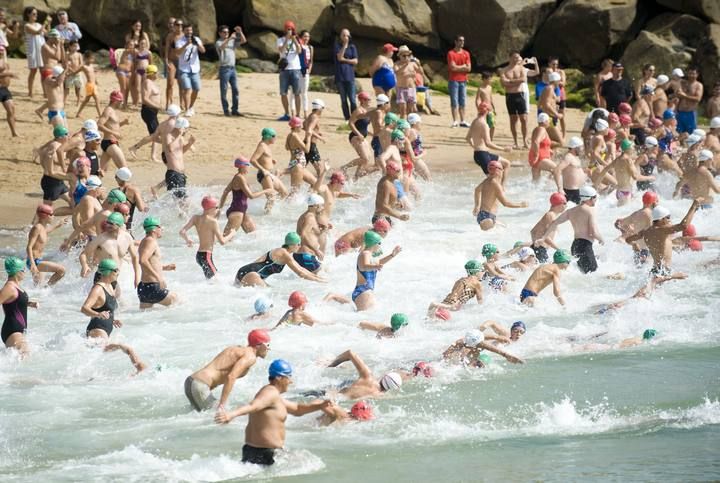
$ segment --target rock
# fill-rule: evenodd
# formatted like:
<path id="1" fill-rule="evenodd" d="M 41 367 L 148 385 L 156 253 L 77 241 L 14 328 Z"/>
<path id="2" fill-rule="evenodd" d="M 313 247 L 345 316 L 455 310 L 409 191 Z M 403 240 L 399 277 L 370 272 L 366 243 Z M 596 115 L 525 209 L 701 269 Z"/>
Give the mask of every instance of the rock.
<path id="1" fill-rule="evenodd" d="M 636 36 L 646 15 L 645 10 L 638 4 L 638 0 L 623 0 L 621 3 L 615 0 L 566 0 L 545 22 L 540 28 L 535 38 L 532 50 L 535 55 L 542 59 L 558 55 L 563 64 L 595 68 L 606 57 Z"/>
<path id="2" fill-rule="evenodd" d="M 214 4 L 218 25 L 228 25 L 231 29 L 235 26 L 243 26 L 243 15 L 246 5 L 246 0 L 214 0 Z"/>
<path id="3" fill-rule="evenodd" d="M 255 72 L 264 73 L 277 73 L 278 69 L 277 64 L 274 62 L 254 58 L 248 59 L 242 59 L 238 61 L 238 64 L 242 65 L 251 69 Z"/>
<path id="4" fill-rule="evenodd" d="M 716 23 L 720 23 L 720 2 L 717 0 L 655 0 L 660 4 L 674 10 L 696 16 L 704 17 Z"/>
<path id="5" fill-rule="evenodd" d="M 434 49 L 440 48 L 439 38 L 432 22 L 432 11 L 426 0 L 337 0 L 335 7 L 335 25 L 337 33 L 343 28 L 348 28 L 354 36 L 400 44 L 407 43 Z"/>
<path id="6" fill-rule="evenodd" d="M 333 0 L 311 0 L 276 2 L 265 0 L 248 0 L 244 15 L 244 21 L 246 25 L 268 29 L 279 33 L 283 31 L 285 20 L 292 20 L 298 30 L 309 30 L 314 40 L 319 41 L 330 38 L 332 34 L 333 14 Z"/>
<path id="7" fill-rule="evenodd" d="M 353 38 L 352 42 L 354 43 L 358 51 L 358 63 L 355 67 L 355 71 L 358 76 L 369 76 L 369 70 L 383 43 L 382 41 L 359 38 Z"/>
<path id="8" fill-rule="evenodd" d="M 310 86 L 308 90 L 313 92 L 334 93 L 339 93 L 335 83 L 334 74 L 329 76 L 311 76 Z M 356 80 L 355 85 L 356 94 L 357 93 L 361 92 L 362 88 L 360 84 Z"/>
<path id="9" fill-rule="evenodd" d="M 25 7 L 31 6 L 35 8 L 40 12 L 53 14 L 60 10 L 67 10 L 70 8 L 71 0 L 5 0 L 2 6 L 6 8 L 11 13 L 21 15 Z"/>
<path id="10" fill-rule="evenodd" d="M 326 62 L 333 63 L 333 50 L 332 45 L 329 47 L 324 46 L 314 45 L 314 59 L 313 57 L 314 64 L 321 62 Z"/>
<path id="11" fill-rule="evenodd" d="M 244 46 L 240 47 L 237 47 L 235 51 L 236 53 L 236 60 L 240 60 L 252 58 L 256 58 L 260 55 L 252 49 Z"/>
<path id="12" fill-rule="evenodd" d="M 706 38 L 706 30 L 707 24 L 699 18 L 690 15 L 666 13 L 652 19 L 643 29 L 653 33 L 673 43 L 679 43 L 693 49 L 697 48 Z"/>
<path id="13" fill-rule="evenodd" d="M 447 63 L 439 60 L 432 59 L 430 60 L 421 60 L 422 64 L 423 70 L 430 81 L 434 83 L 439 81 L 446 80 L 448 75 L 448 70 Z"/>
<path id="14" fill-rule="evenodd" d="M 465 47 L 473 56 L 476 63 L 488 66 L 495 66 L 505 63 L 511 52 L 523 50 L 528 47 L 536 32 L 555 8 L 556 2 L 552 0 L 485 0 L 479 9 L 476 0 L 439 0 L 437 12 L 437 23 L 440 34 L 445 41 L 452 45 L 456 36 L 462 34 L 465 38 Z"/>
<path id="15" fill-rule="evenodd" d="M 193 23 L 195 34 L 206 44 L 212 44 L 216 39 L 215 9 L 212 0 L 187 0 L 180 2 L 173 0 L 147 0 L 140 2 L 94 0 L 72 0 L 69 12 L 71 20 L 79 24 L 82 30 L 107 45 L 116 48 L 124 46 L 124 38 L 132 22 L 138 19 L 141 20 L 155 50 L 161 45 L 166 31 L 167 19 L 171 16 L 181 18 L 187 23 Z"/>
<path id="16" fill-rule="evenodd" d="M 720 25 L 716 23 L 708 24 L 706 39 L 696 50 L 693 62 L 699 66 L 700 72 L 700 77 L 705 87 L 705 96 L 709 95 L 715 83 L 720 82 Z"/>
<path id="17" fill-rule="evenodd" d="M 275 33 L 266 30 L 249 36 L 247 37 L 249 45 L 259 53 L 261 57 L 267 60 L 277 60 L 279 56 L 276 42 L 277 42 L 278 37 Z"/>

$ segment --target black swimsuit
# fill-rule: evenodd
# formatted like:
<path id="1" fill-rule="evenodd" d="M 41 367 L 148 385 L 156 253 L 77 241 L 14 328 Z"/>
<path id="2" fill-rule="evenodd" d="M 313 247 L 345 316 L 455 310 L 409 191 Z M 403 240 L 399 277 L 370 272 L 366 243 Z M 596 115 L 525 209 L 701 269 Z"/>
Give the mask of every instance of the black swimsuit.
<path id="1" fill-rule="evenodd" d="M 264 279 L 274 274 L 280 273 L 285 268 L 285 264 L 279 264 L 273 261 L 271 257 L 271 252 L 269 251 L 266 255 L 264 261 L 251 263 L 240 268 L 237 273 L 236 278 L 236 282 L 239 282 L 249 273 L 255 272 L 259 274 L 262 279 Z"/>
<path id="2" fill-rule="evenodd" d="M 109 294 L 107 290 L 101 285 L 100 286 L 105 294 L 105 302 L 100 308 L 93 308 L 94 311 L 99 312 L 107 311 L 111 314 L 108 319 L 97 317 L 92 317 L 86 329 L 86 334 L 95 329 L 103 329 L 109 337 L 113 329 L 114 313 L 118 306 L 117 300 L 114 296 Z"/>
<path id="3" fill-rule="evenodd" d="M 132 227 L 132 223 L 136 207 L 136 204 L 129 201 L 129 197 L 127 201 L 127 202 L 130 206 L 129 214 L 128 219 L 126 223 L 126 229 L 131 232 Z M 127 191 L 126 193 L 127 188 L 126 187 L 121 189 L 122 192 L 127 195 Z"/>
<path id="4" fill-rule="evenodd" d="M 356 120 L 354 124 L 356 128 L 363 136 L 367 137 L 368 133 L 368 127 L 370 123 L 369 119 L 361 118 Z M 358 135 L 352 130 L 349 135 L 349 141 L 352 141 L 353 137 Z"/>
<path id="5" fill-rule="evenodd" d="M 1 332 L 2 340 L 4 344 L 10 336 L 15 333 L 25 333 L 27 326 L 27 316 L 28 296 L 26 292 L 17 289 L 18 295 L 14 301 L 3 304 L 3 309 L 5 316 Z"/>

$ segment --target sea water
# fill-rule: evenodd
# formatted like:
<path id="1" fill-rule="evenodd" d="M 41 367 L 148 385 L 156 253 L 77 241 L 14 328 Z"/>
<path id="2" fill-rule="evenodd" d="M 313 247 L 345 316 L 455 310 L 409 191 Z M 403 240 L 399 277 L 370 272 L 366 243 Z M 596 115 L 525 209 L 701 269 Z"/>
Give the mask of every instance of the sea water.
<path id="1" fill-rule="evenodd" d="M 480 258 L 481 245 L 491 242 L 508 251 L 517 240 L 530 241 L 529 230 L 547 209 L 553 185 L 545 179 L 538 186 L 519 178 L 509 181 L 508 198 L 530 202 L 530 209 L 499 209 L 498 220 L 508 226 L 482 233 L 472 215 L 473 189 L 483 175 L 477 170 L 450 174 L 436 173 L 434 183 L 422 183 L 423 199 L 416 203 L 409 223 L 398 222 L 382 244 L 386 254 L 399 244 L 403 251 L 378 273 L 375 308 L 357 314 L 350 305 L 324 304 L 321 298 L 330 291 L 349 296 L 355 285 L 356 254 L 334 257 L 330 247 L 323 270 L 327 285 L 303 281 L 288 269 L 268 279 L 270 288 L 237 288 L 232 285 L 237 269 L 280 245 L 305 208 L 302 200 L 279 203 L 271 216 L 261 215 L 263 200 L 252 201 L 250 211 L 259 228 L 214 251 L 219 276 L 208 283 L 194 260 L 194 252 L 176 234 L 184 222 L 170 195 L 151 205 L 150 215 L 160 217 L 165 231 L 160 243 L 164 263 L 176 263 L 177 271 L 165 273 L 168 287 L 182 299 L 178 306 L 140 312 L 128 266 L 121 275 L 120 328 L 110 339 L 132 345 L 150 369 L 133 378 L 127 356 L 90 347 L 83 336 L 89 319 L 78 311 L 91 284 L 80 277 L 75 252 L 68 259 L 51 248 L 47 258 L 62 261 L 68 269 L 67 277 L 53 289 L 24 286 L 41 307 L 29 310 L 30 357 L 20 362 L 9 350 L 0 354 L 0 476 L 3 481 L 207 481 L 284 478 L 290 481 L 325 482 L 386 481 L 691 481 L 720 479 L 720 339 L 717 265 L 708 269 L 703 265 L 718 259 L 718 246 L 706 242 L 704 251 L 674 254 L 673 268 L 690 274 L 687 280 L 667 283 L 648 300 L 635 300 L 619 310 L 599 316 L 589 307 L 628 298 L 646 281 L 648 267 L 634 268 L 630 247 L 615 242 L 614 220 L 640 207 L 637 199 L 618 209 L 613 196 L 599 199 L 596 210 L 606 245 L 595 245 L 600 269 L 585 276 L 572 264 L 560 280 L 567 307 L 560 307 L 549 289 L 541 294 L 534 309 L 518 305 L 518 295 L 530 272 L 516 274 L 507 294 L 486 290 L 482 306 L 472 300 L 447 323 L 425 320 L 428 303 L 444 299 L 469 258 Z M 372 402 L 376 416 L 373 421 L 319 428 L 315 415 L 288 418 L 286 448 L 271 469 L 240 463 L 246 417 L 222 427 L 213 423 L 213 412 L 194 413 L 183 393 L 183 381 L 228 345 L 244 344 L 249 329 L 272 326 L 285 310 L 289 292 L 300 289 L 309 296 L 309 312 L 322 322 L 314 327 L 282 327 L 272 333 L 271 353 L 235 384 L 229 407 L 247 403 L 267 380 L 267 367 L 272 358 L 285 358 L 294 366 L 294 383 L 287 396 L 295 400 L 303 390 L 331 387 L 355 375 L 351 363 L 328 369 L 327 363 L 347 348 L 359 354 L 377 375 L 424 360 L 433 364 L 436 376 L 407 381 L 400 390 Z M 527 362 L 513 366 L 495 355 L 488 369 L 469 369 L 440 362 L 443 349 L 489 318 L 506 326 L 519 319 L 529 327 L 525 337 L 506 348 Z M 333 218 L 334 227 L 328 246 L 342 233 L 368 223 L 373 211 L 375 179 L 365 179 L 346 188 L 363 194 L 362 200 L 338 200 Z M 356 327 L 361 320 L 387 322 L 394 311 L 409 314 L 410 322 L 396 339 L 380 340 Z M 275 300 L 272 319 L 248 323 L 254 299 L 262 294 Z M 24 253 L 24 233 L 4 231 L 2 256 Z M 648 327 L 659 331 L 654 341 L 629 349 L 611 349 L 622 339 L 640 335 Z M 718 235 L 715 211 L 702 211 L 694 218 L 699 234 Z M 221 192 L 224 179 L 216 185 L 189 189 L 191 206 L 197 207 L 203 194 Z M 690 201 L 664 201 L 677 222 L 684 215 Z M 568 250 L 573 235 L 569 224 L 560 227 L 556 241 Z M 663 200 L 670 197 L 674 182 L 662 178 L 659 183 Z M 620 271 L 626 276 L 620 281 L 606 278 Z M 141 236 L 141 214 L 136 222 L 135 236 Z M 54 248 L 64 232 L 50 236 Z"/>

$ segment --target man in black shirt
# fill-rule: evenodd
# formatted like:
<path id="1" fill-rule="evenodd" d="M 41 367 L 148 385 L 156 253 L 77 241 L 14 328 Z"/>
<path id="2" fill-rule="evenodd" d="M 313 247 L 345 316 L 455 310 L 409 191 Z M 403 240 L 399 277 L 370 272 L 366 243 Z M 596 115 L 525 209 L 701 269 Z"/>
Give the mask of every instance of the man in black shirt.
<path id="1" fill-rule="evenodd" d="M 613 77 L 604 81 L 601 85 L 600 90 L 600 95 L 605 101 L 608 112 L 617 112 L 618 104 L 629 101 L 632 95 L 632 87 L 629 81 L 622 77 L 624 69 L 621 63 L 617 62 L 612 65 L 612 71 Z"/>

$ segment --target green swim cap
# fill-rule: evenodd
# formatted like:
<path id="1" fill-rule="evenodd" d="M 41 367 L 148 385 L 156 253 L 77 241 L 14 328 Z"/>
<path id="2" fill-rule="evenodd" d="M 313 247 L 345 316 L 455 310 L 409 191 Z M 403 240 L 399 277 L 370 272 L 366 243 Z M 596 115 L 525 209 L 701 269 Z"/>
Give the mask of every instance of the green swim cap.
<path id="1" fill-rule="evenodd" d="M 396 313 L 392 315 L 390 323 L 392 331 L 395 332 L 404 326 L 408 324 L 408 318 L 406 314 L 400 313 Z"/>
<path id="2" fill-rule="evenodd" d="M 492 358 L 487 354 L 483 352 L 482 352 L 478 354 L 477 360 L 481 362 L 485 366 L 489 365 L 492 361 Z"/>
<path id="3" fill-rule="evenodd" d="M 4 262 L 4 266 L 8 276 L 13 276 L 20 272 L 25 270 L 26 265 L 24 261 L 17 257 L 7 257 Z"/>
<path id="4" fill-rule="evenodd" d="M 522 246 L 523 244 L 523 242 L 521 241 L 516 241 L 513 246 L 513 248 L 517 248 Z"/>
<path id="5" fill-rule="evenodd" d="M 262 139 L 264 140 L 276 137 L 276 131 L 272 128 L 263 128 L 261 132 Z"/>
<path id="6" fill-rule="evenodd" d="M 626 138 L 625 139 L 624 138 L 620 144 L 620 147 L 623 152 L 628 150 L 633 146 L 633 142 Z"/>
<path id="7" fill-rule="evenodd" d="M 498 252 L 498 249 L 496 245 L 490 243 L 486 244 L 482 247 L 482 252 L 481 252 L 484 257 L 489 258 L 491 257 Z"/>
<path id="8" fill-rule="evenodd" d="M 382 238 L 377 232 L 370 230 L 364 233 L 364 244 L 366 247 L 370 247 L 381 244 Z"/>
<path id="9" fill-rule="evenodd" d="M 384 123 L 385 125 L 389 125 L 394 123 L 396 124 L 399 120 L 400 118 L 395 114 L 390 112 L 385 115 L 384 119 Z"/>
<path id="10" fill-rule="evenodd" d="M 569 264 L 571 260 L 570 256 L 568 255 L 566 251 L 565 251 L 561 249 L 555 252 L 553 256 L 553 262 L 557 264 L 567 263 Z"/>
<path id="11" fill-rule="evenodd" d="M 108 193 L 107 200 L 108 202 L 113 204 L 118 203 L 123 203 L 127 201 L 127 197 L 121 190 L 116 188 L 112 190 Z"/>
<path id="12" fill-rule="evenodd" d="M 403 130 L 407 129 L 411 127 L 409 123 L 409 122 L 404 119 L 399 119 L 397 123 L 397 128 L 401 130 Z"/>
<path id="13" fill-rule="evenodd" d="M 161 225 L 160 221 L 156 218 L 151 216 L 145 219 L 143 223 L 143 227 L 146 232 L 152 231 L 152 230 L 161 226 Z"/>
<path id="14" fill-rule="evenodd" d="M 399 140 L 404 140 L 405 136 L 403 132 L 399 129 L 394 129 L 391 134 L 391 139 L 392 141 Z"/>
<path id="15" fill-rule="evenodd" d="M 471 275 L 475 274 L 481 271 L 482 267 L 480 262 L 474 259 L 472 260 L 467 261 L 464 267 L 467 273 Z"/>
<path id="16" fill-rule="evenodd" d="M 118 269 L 117 264 L 113 259 L 107 258 L 100 261 L 97 270 L 101 275 L 105 276 Z"/>
<path id="17" fill-rule="evenodd" d="M 654 329 L 646 329 L 643 334 L 643 340 L 649 340 L 653 338 L 657 335 L 657 331 Z"/>
<path id="18" fill-rule="evenodd" d="M 54 127 L 53 132 L 54 139 L 55 138 L 59 138 L 67 136 L 69 132 L 67 128 L 59 125 L 59 126 Z"/>
<path id="19" fill-rule="evenodd" d="M 109 215 L 107 219 L 107 223 L 112 224 L 118 226 L 122 226 L 125 222 L 124 218 L 121 213 L 115 212 L 114 212 Z"/>
<path id="20" fill-rule="evenodd" d="M 301 237 L 295 232 L 290 232 L 286 234 L 284 241 L 284 245 L 290 246 L 291 245 L 297 245 L 301 244 Z"/>

